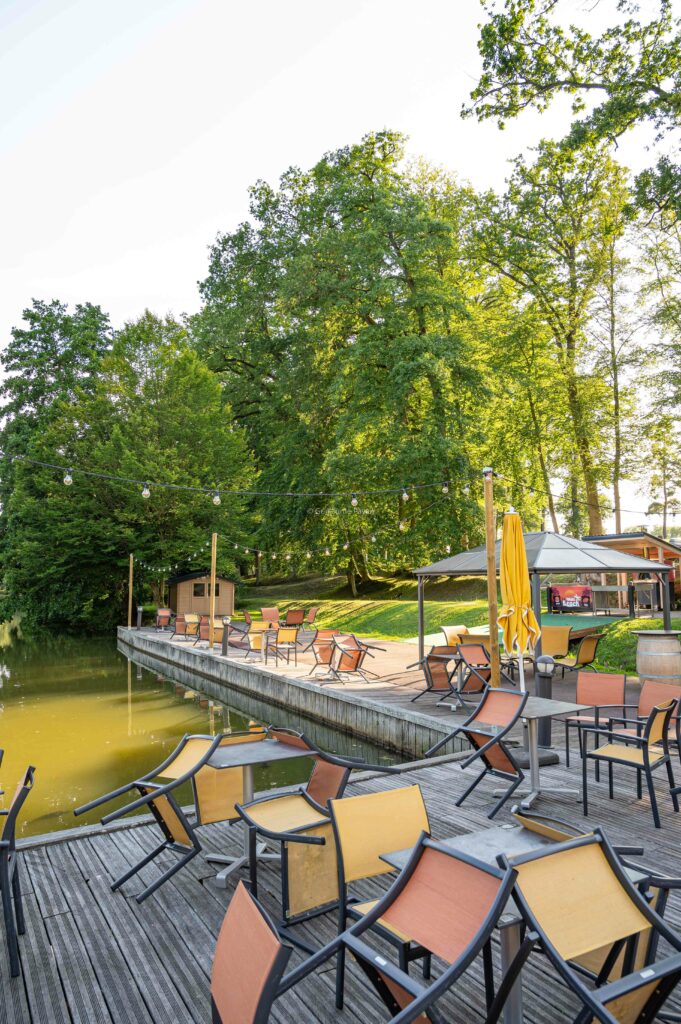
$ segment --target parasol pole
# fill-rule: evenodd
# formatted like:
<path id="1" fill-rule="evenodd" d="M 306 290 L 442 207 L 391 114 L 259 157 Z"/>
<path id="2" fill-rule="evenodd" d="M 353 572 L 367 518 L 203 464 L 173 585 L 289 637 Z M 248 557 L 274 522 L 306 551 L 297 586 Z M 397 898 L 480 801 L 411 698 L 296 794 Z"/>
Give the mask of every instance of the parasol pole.
<path id="1" fill-rule="evenodd" d="M 493 492 L 493 468 L 483 468 L 485 516 L 486 550 L 487 570 L 487 589 L 489 612 L 490 658 L 491 671 L 490 678 L 490 684 L 495 687 L 500 686 L 500 660 L 498 626 L 498 615 L 495 546 L 496 546 L 496 535 Z"/>
<path id="2" fill-rule="evenodd" d="M 132 626 L 133 590 L 134 562 L 134 558 L 133 554 L 129 554 L 129 575 L 128 598 L 128 606 L 127 625 L 130 630 Z"/>
<path id="3" fill-rule="evenodd" d="M 213 654 L 214 636 L 215 595 L 216 576 L 217 538 L 217 533 L 213 532 L 211 540 L 211 560 L 210 583 L 209 610 L 210 621 L 209 624 L 209 651 Z"/>

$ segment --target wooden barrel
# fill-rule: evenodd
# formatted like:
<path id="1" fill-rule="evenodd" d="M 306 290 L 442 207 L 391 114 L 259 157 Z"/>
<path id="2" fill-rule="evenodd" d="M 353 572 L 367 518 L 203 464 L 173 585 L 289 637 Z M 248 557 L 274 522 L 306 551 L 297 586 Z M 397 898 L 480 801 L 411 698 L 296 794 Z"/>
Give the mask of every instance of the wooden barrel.
<path id="1" fill-rule="evenodd" d="M 638 635 L 637 656 L 637 672 L 641 681 L 646 680 L 669 683 L 681 684 L 681 647 L 676 633 L 659 631 L 640 631 Z"/>

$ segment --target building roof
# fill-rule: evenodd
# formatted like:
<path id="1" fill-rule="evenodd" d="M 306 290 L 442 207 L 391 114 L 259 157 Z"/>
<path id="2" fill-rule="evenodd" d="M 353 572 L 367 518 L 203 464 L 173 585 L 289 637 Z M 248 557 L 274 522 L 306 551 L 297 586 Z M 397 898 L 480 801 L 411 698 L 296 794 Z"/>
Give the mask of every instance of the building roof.
<path id="1" fill-rule="evenodd" d="M 184 573 L 180 573 L 170 577 L 166 583 L 170 586 L 182 582 L 198 579 L 210 578 L 210 569 L 205 569 Z M 216 573 L 216 581 L 221 581 L 233 583 L 233 580 Z"/>
<path id="2" fill-rule="evenodd" d="M 627 533 L 600 535 L 590 535 L 582 539 L 598 544 L 617 547 L 621 545 L 634 546 L 651 546 L 660 547 L 674 557 L 681 556 L 681 544 L 675 540 L 665 539 L 645 531 L 634 531 Z"/>
<path id="3" fill-rule="evenodd" d="M 588 541 L 549 532 L 524 533 L 529 572 L 540 574 L 590 572 L 668 572 L 670 568 L 660 563 L 637 557 Z M 487 575 L 485 545 L 475 548 L 414 570 L 416 576 L 432 576 Z M 497 541 L 495 558 L 498 572 L 501 542 Z"/>

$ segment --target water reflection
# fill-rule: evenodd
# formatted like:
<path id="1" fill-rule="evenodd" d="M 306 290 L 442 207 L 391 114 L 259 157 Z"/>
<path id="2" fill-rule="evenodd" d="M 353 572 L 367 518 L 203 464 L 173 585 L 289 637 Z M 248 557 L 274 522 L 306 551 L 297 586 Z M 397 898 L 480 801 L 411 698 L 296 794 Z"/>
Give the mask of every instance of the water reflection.
<path id="1" fill-rule="evenodd" d="M 168 680 L 156 670 L 134 663 L 116 648 L 115 641 L 50 635 L 26 640 L 7 624 L 0 625 L 0 746 L 6 751 L 0 770 L 0 785 L 5 807 L 26 764 L 36 765 L 36 784 L 17 834 L 34 835 L 99 820 L 101 812 L 74 819 L 73 808 L 142 774 L 165 759 L 185 732 L 210 734 L 247 728 L 252 718 L 300 726 L 280 710 L 255 716 L 251 711 L 227 706 L 220 700 L 181 682 Z M 297 760 L 264 767 L 256 771 L 256 789 L 266 789 L 305 780 L 310 764 Z M 371 746 L 324 729 L 320 732 L 305 726 L 322 746 L 384 761 L 390 757 Z M 190 789 L 178 794 L 181 801 L 190 802 Z"/>

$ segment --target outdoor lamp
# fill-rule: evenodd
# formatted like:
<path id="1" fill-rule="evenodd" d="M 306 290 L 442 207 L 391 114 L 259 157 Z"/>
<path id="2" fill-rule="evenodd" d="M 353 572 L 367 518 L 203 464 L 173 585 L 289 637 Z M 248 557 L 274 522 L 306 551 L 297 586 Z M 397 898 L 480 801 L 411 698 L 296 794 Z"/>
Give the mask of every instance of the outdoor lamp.
<path id="1" fill-rule="evenodd" d="M 212 501 L 215 506 L 219 506 L 221 503 L 221 499 L 220 494 L 218 490 L 216 490 L 213 495 L 212 500 Z"/>
<path id="2" fill-rule="evenodd" d="M 149 498 L 151 493 L 150 488 L 148 483 L 145 483 L 142 490 L 142 496 L 145 500 Z"/>
<path id="3" fill-rule="evenodd" d="M 351 500 L 351 504 L 354 508 L 358 506 L 358 499 L 355 493 L 353 493 L 352 496 Z"/>
<path id="4" fill-rule="evenodd" d="M 448 482 L 445 482 L 442 486 L 442 493 L 446 496 L 449 492 L 449 486 Z"/>
<path id="5" fill-rule="evenodd" d="M 409 494 L 406 488 L 403 488 L 402 493 L 402 501 L 406 503 L 409 499 Z"/>
<path id="6" fill-rule="evenodd" d="M 376 542 L 376 536 L 373 534 L 372 533 L 370 540 L 371 538 L 371 542 Z"/>
<path id="7" fill-rule="evenodd" d="M 467 496 L 470 491 L 470 487 L 467 483 L 462 489 L 462 493 Z"/>
<path id="8" fill-rule="evenodd" d="M 556 664 L 554 658 L 548 655 L 541 655 L 536 660 L 536 671 L 538 675 L 551 677 L 555 674 Z"/>
<path id="9" fill-rule="evenodd" d="M 72 470 L 68 469 L 65 474 L 63 480 L 64 485 L 68 486 L 72 485 L 73 481 L 72 474 Z"/>

